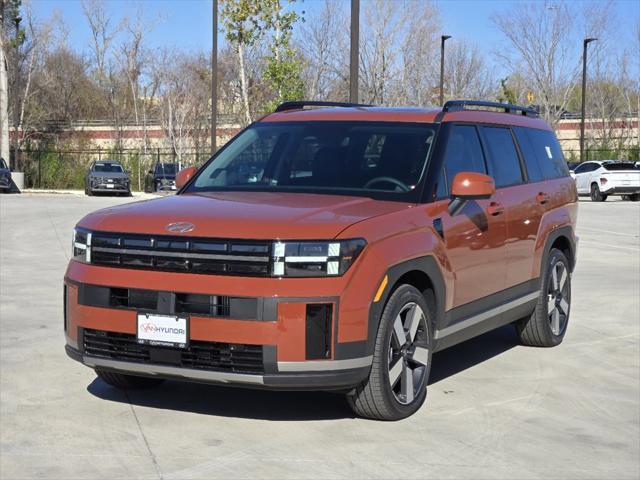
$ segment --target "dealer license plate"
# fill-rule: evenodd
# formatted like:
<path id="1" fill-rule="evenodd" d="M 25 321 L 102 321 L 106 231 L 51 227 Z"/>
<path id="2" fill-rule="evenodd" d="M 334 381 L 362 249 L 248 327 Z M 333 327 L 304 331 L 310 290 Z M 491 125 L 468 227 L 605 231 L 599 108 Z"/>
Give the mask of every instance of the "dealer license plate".
<path id="1" fill-rule="evenodd" d="M 113 184 L 107 184 L 106 187 L 109 188 L 113 188 L 116 186 Z"/>
<path id="2" fill-rule="evenodd" d="M 187 331 L 187 319 L 174 316 L 170 316 L 150 314 L 138 314 L 137 319 L 137 342 L 153 345 L 168 346 L 182 348 L 186 348 L 188 336 Z"/>

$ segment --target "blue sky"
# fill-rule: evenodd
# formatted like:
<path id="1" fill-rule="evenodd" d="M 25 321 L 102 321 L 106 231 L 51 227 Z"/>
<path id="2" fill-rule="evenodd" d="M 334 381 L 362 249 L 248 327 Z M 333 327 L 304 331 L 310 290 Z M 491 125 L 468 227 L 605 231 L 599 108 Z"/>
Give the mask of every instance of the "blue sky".
<path id="1" fill-rule="evenodd" d="M 211 0 L 107 0 L 106 4 L 109 11 L 117 18 L 123 15 L 134 16 L 138 6 L 142 6 L 146 18 L 157 23 L 153 32 L 148 37 L 150 47 L 172 46 L 193 50 L 209 49 L 211 44 Z M 451 35 L 456 39 L 465 39 L 480 46 L 481 50 L 488 56 L 500 46 L 502 38 L 490 21 L 490 14 L 510 7 L 519 0 L 440 0 L 436 2 L 440 10 L 443 33 Z M 34 12 L 38 18 L 45 19 L 56 11 L 62 15 L 69 31 L 69 41 L 77 50 L 84 51 L 89 39 L 89 32 L 79 0 L 32 0 Z M 623 44 L 631 42 L 637 20 L 640 16 L 640 0 L 617 0 L 616 5 L 617 30 L 619 37 L 616 43 Z M 312 12 L 319 4 L 318 0 L 305 0 L 296 9 Z M 581 43 L 578 38 L 576 42 L 578 49 Z M 543 2 L 549 0 L 537 0 Z"/>

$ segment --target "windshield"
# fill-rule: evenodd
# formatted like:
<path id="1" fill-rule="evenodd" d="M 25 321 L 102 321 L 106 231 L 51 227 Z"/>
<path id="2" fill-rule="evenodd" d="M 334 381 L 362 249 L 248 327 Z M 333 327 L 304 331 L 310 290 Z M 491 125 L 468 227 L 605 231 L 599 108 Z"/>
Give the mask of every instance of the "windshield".
<path id="1" fill-rule="evenodd" d="M 122 173 L 123 169 L 121 165 L 117 163 L 96 163 L 93 170 L 96 172 L 101 172 Z"/>
<path id="2" fill-rule="evenodd" d="M 614 163 L 607 163 L 603 164 L 603 166 L 606 170 L 611 171 L 628 170 L 632 170 L 636 169 L 634 163 L 628 162 L 618 162 Z"/>
<path id="3" fill-rule="evenodd" d="M 176 175 L 177 165 L 173 163 L 158 163 L 160 164 L 156 164 L 155 171 L 156 175 L 157 174 Z"/>
<path id="4" fill-rule="evenodd" d="M 425 165 L 435 134 L 435 128 L 433 124 L 374 122 L 281 122 L 257 124 L 247 129 L 229 144 L 209 163 L 202 168 L 188 192 L 240 190 L 316 192 L 370 196 L 374 193 L 392 193 L 392 198 L 403 199 L 416 189 L 425 169 Z"/>

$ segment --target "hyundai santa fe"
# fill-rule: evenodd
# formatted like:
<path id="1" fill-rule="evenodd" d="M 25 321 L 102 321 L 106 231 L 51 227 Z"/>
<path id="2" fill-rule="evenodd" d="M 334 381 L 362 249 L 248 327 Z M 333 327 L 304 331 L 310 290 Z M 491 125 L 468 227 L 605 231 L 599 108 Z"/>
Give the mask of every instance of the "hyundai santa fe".
<path id="1" fill-rule="evenodd" d="M 442 109 L 386 108 L 326 102 L 287 102 L 239 133 L 199 169 L 187 168 L 177 174 L 178 195 L 106 208 L 84 217 L 74 229 L 73 254 L 64 279 L 64 323 L 67 355 L 93 369 L 102 380 L 118 388 L 151 387 L 169 379 L 285 390 L 329 390 L 343 392 L 357 416 L 393 421 L 414 414 L 425 401 L 433 353 L 506 324 L 514 324 L 523 345 L 549 347 L 560 344 L 566 332 L 571 306 L 571 277 L 576 259 L 577 192 L 552 129 L 531 110 L 513 105 L 451 100 Z"/>

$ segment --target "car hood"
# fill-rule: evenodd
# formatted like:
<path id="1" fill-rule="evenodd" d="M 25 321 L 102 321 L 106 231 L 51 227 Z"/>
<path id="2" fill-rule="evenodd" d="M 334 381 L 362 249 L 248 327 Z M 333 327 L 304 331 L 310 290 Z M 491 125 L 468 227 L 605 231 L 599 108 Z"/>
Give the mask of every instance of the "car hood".
<path id="1" fill-rule="evenodd" d="M 80 221 L 78 227 L 94 230 L 127 233 L 158 234 L 172 235 L 166 229 L 168 224 L 176 222 L 189 222 L 195 225 L 194 230 L 184 236 L 224 238 L 263 239 L 328 239 L 336 237 L 340 232 L 349 226 L 366 219 L 410 208 L 411 204 L 398 202 L 380 201 L 359 197 L 290 193 L 260 192 L 217 192 L 211 193 L 185 194 L 111 207 L 90 214 Z"/>
<path id="2" fill-rule="evenodd" d="M 124 172 L 90 172 L 89 176 L 95 178 L 110 178 L 114 179 L 119 178 L 128 178 L 128 174 Z"/>

